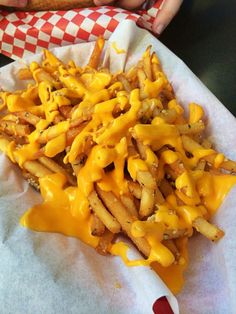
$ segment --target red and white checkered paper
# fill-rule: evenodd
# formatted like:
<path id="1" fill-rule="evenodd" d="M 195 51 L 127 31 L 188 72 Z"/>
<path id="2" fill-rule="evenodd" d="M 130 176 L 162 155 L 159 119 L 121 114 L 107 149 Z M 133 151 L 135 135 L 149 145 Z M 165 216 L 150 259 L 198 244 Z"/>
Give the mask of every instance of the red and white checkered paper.
<path id="1" fill-rule="evenodd" d="M 114 32 L 119 23 L 126 19 L 134 20 L 140 26 L 150 30 L 153 22 L 162 6 L 164 0 L 158 0 L 148 11 L 143 10 L 136 13 L 125 10 L 120 8 L 107 6 L 82 9 L 77 9 L 66 11 L 25 12 L 18 12 L 10 13 L 6 11 L 0 11 L 0 53 L 12 58 L 13 59 L 20 59 L 39 52 L 43 49 L 49 49 L 58 46 L 62 46 L 91 41 L 96 40 L 99 35 L 103 35 L 105 39 L 109 39 L 110 35 Z"/>

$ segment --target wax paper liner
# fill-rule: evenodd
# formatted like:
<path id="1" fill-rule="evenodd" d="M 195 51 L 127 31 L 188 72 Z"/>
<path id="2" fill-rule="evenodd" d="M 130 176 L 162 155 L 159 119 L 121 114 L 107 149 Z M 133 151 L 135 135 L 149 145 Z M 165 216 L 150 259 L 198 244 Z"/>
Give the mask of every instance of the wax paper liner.
<path id="1" fill-rule="evenodd" d="M 163 4 L 163 0 L 158 0 L 149 10 L 142 10 L 136 13 L 125 10 L 120 8 L 107 6 L 101 7 L 96 7 L 66 11 L 29 12 L 18 12 L 10 13 L 6 11 L 0 12 L 0 52 L 14 59 L 24 58 L 39 52 L 43 49 L 47 49 L 59 46 L 64 46 L 77 43 L 92 41 L 96 40 L 99 35 L 103 35 L 107 40 L 115 30 L 119 23 L 126 19 L 134 20 L 137 24 L 150 30 L 153 22 Z"/>
<path id="2" fill-rule="evenodd" d="M 38 233 L 22 228 L 19 224 L 19 218 L 27 208 L 40 201 L 40 196 L 25 184 L 19 171 L 4 156 L 0 156 L 0 196 L 0 253 L 0 313 L 66 313 L 121 313 L 144 314 L 152 313 L 152 305 L 157 297 L 167 296 L 174 313 L 180 313 L 174 297 L 154 272 L 146 267 L 137 267 L 129 268 L 123 265 L 118 257 L 100 257 L 93 250 L 77 240 L 56 234 Z M 235 241 L 236 233 L 235 224 L 235 188 L 228 196 L 214 220 L 226 231 L 226 235 L 219 243 L 214 244 L 199 235 L 190 240 L 190 264 L 186 276 L 185 289 L 177 296 L 181 313 L 208 314 L 235 313 L 236 303 L 235 299 L 236 291 Z M 174 88 L 178 99 L 185 107 L 192 101 L 200 103 L 204 108 L 207 116 L 211 117 L 208 129 L 218 149 L 231 158 L 236 159 L 236 120 L 187 67 L 184 63 L 149 33 L 136 27 L 133 21 L 123 21 L 109 40 L 104 62 L 114 71 L 129 67 L 136 63 L 147 46 L 151 44 L 160 57 L 163 68 Z M 80 65 L 86 64 L 93 47 L 92 43 L 83 44 L 53 49 L 56 55 L 66 61 L 73 59 Z M 33 60 L 40 61 L 39 55 L 24 61 L 19 61 L 5 67 L 0 74 L 0 83 L 3 88 L 14 89 L 24 86 L 15 79 L 18 69 Z M 117 55 L 113 43 L 128 53 Z M 131 256 L 138 256 L 137 250 L 131 249 Z"/>

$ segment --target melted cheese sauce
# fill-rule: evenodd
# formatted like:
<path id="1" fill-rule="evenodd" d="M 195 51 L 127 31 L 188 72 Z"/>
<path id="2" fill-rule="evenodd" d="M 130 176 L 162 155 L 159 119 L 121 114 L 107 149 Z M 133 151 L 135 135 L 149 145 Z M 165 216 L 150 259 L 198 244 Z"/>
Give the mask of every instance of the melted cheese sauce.
<path id="1" fill-rule="evenodd" d="M 82 211 L 77 211 L 76 216 L 72 216 L 73 207 L 76 206 L 77 196 L 77 188 L 69 187 L 64 189 L 66 178 L 61 174 L 54 174 L 40 179 L 41 194 L 44 200 L 42 204 L 33 207 L 23 215 L 20 222 L 24 226 L 36 231 L 53 232 L 58 232 L 68 236 L 77 237 L 87 244 L 93 247 L 96 247 L 99 239 L 91 235 L 89 225 L 89 215 L 84 215 Z"/>
<path id="2" fill-rule="evenodd" d="M 52 91 L 56 83 L 49 80 L 37 83 L 37 91 L 42 105 L 36 106 L 34 102 L 35 89 L 19 94 L 5 96 L 5 102 L 10 112 L 25 110 L 45 116 L 36 126 L 35 130 L 28 136 L 28 143 L 19 148 L 12 142 L 8 145 L 0 139 L 0 149 L 4 151 L 13 162 L 18 162 L 21 168 L 27 160 L 33 160 L 40 147 L 38 141 L 40 137 L 46 140 L 44 151 L 46 156 L 52 157 L 65 150 L 66 146 L 66 133 L 69 128 L 69 121 L 64 121 L 47 128 L 59 113 L 59 106 L 71 105 L 66 95 L 74 95 L 81 98 L 80 106 L 73 112 L 72 119 L 82 118 L 85 113 L 91 113 L 93 117 L 74 140 L 64 159 L 65 163 L 74 163 L 79 155 L 85 153 L 87 141 L 90 137 L 94 144 L 88 155 L 85 165 L 79 170 L 76 187 L 66 187 L 66 177 L 60 173 L 48 175 L 39 180 L 43 203 L 32 207 L 21 218 L 21 225 L 37 231 L 58 232 L 68 236 L 76 237 L 94 248 L 98 245 L 99 238 L 92 236 L 90 224 L 90 210 L 88 198 L 96 182 L 104 191 L 111 191 L 118 197 L 123 194 L 128 194 L 128 183 L 124 176 L 125 162 L 131 178 L 136 181 L 138 171 L 147 171 L 152 164 L 158 165 L 158 177 L 162 178 L 165 165 L 170 165 L 181 159 L 184 165 L 184 170 L 177 178 L 175 183 L 176 189 L 158 209 L 149 221 L 135 221 L 132 225 L 131 231 L 133 237 L 144 237 L 150 245 L 150 255 L 145 259 L 130 261 L 127 256 L 128 246 L 122 242 L 114 243 L 110 250 L 111 254 L 120 256 L 127 266 L 150 265 L 158 273 L 174 293 L 179 292 L 183 284 L 183 273 L 188 264 L 187 247 L 188 236 L 192 234 L 192 221 L 196 218 L 214 214 L 236 181 L 236 177 L 229 175 L 217 175 L 194 169 L 200 158 L 216 153 L 214 150 L 201 147 L 191 150 L 193 158 L 186 158 L 181 137 L 175 124 L 166 124 L 164 119 L 157 117 L 149 124 L 141 124 L 138 118 L 142 106 L 139 89 L 133 90 L 130 95 L 123 91 L 121 83 L 115 83 L 106 90 L 111 81 L 110 73 L 85 73 L 79 78 L 73 75 L 73 71 L 66 70 L 53 58 L 53 62 L 59 66 L 60 79 L 64 86 L 62 90 Z M 166 145 L 170 145 L 175 148 L 175 153 L 171 150 L 164 150 L 159 160 L 150 148 L 146 148 L 146 159 L 142 160 L 135 155 L 128 158 L 128 142 L 130 133 L 155 151 Z M 162 242 L 164 232 L 166 228 L 171 229 L 182 229 L 186 230 L 185 236 L 174 241 L 180 253 L 180 257 L 176 262 L 174 255 Z M 144 84 L 144 91 L 150 98 L 158 96 L 160 91 L 166 83 L 165 77 L 161 76 L 154 82 L 146 80 Z M 190 107 L 189 123 L 195 123 L 202 119 L 204 112 L 200 106 L 192 103 Z M 168 108 L 176 110 L 178 116 L 176 121 L 183 121 L 183 109 L 175 99 L 168 103 Z M 113 112 L 117 105 L 122 111 L 129 104 L 129 110 L 114 119 Z M 31 68 L 37 81 L 40 73 L 38 64 L 32 64 Z M 215 159 L 215 168 L 219 167 L 224 160 L 224 155 L 218 154 Z M 118 53 L 125 53 L 113 43 L 112 47 Z M 112 164 L 114 169 L 106 173 L 105 168 Z M 184 205 L 178 205 L 177 198 L 183 201 Z"/>
<path id="3" fill-rule="evenodd" d="M 117 54 L 124 54 L 127 52 L 123 49 L 121 49 L 117 47 L 117 43 L 116 42 L 112 42 L 111 46 L 115 51 Z"/>

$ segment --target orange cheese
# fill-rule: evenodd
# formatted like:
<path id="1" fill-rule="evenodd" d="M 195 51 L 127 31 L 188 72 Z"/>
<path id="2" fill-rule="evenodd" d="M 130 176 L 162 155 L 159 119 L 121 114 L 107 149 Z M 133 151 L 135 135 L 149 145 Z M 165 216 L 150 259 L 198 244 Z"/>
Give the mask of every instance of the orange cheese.
<path id="1" fill-rule="evenodd" d="M 236 177 L 229 175 L 218 175 L 194 169 L 201 158 L 216 153 L 211 149 L 206 149 L 199 145 L 191 146 L 191 158 L 186 157 L 179 131 L 175 124 L 167 124 L 163 118 L 155 117 L 150 124 L 143 124 L 139 119 L 140 110 L 145 106 L 146 113 L 149 107 L 163 108 L 158 96 L 167 82 L 165 76 L 160 74 L 155 82 L 145 79 L 144 92 L 150 99 L 142 101 L 139 89 L 135 89 L 128 95 L 120 82 L 115 82 L 111 85 L 112 76 L 105 72 L 98 72 L 92 69 L 78 76 L 81 70 L 71 63 L 69 69 L 65 68 L 58 59 L 53 59 L 53 66 L 59 67 L 58 71 L 63 88 L 54 91 L 55 83 L 49 80 L 39 82 L 22 94 L 6 95 L 6 102 L 9 112 L 29 109 L 42 117 L 36 128 L 28 137 L 28 143 L 19 147 L 13 142 L 3 149 L 13 162 L 17 161 L 22 168 L 26 161 L 34 159 L 41 146 L 38 142 L 40 137 L 44 139 L 44 152 L 46 156 L 53 157 L 66 149 L 66 135 L 70 126 L 70 121 L 64 121 L 53 126 L 53 122 L 61 106 L 69 106 L 72 102 L 69 98 L 80 98 L 79 104 L 73 111 L 72 120 L 91 115 L 91 119 L 83 129 L 75 138 L 64 159 L 64 163 L 73 163 L 84 153 L 88 139 L 93 143 L 85 163 L 79 171 L 76 187 L 66 186 L 66 177 L 58 173 L 46 176 L 39 180 L 43 203 L 30 208 L 21 219 L 21 225 L 38 231 L 57 232 L 74 237 L 93 247 L 97 246 L 99 238 L 92 236 L 90 228 L 91 214 L 88 198 L 96 183 L 103 191 L 111 191 L 118 197 L 129 193 L 128 184 L 124 171 L 126 166 L 131 177 L 135 182 L 139 171 L 148 171 L 154 164 L 157 169 L 155 178 L 160 181 L 164 176 L 164 166 L 173 164 L 180 159 L 183 163 L 183 171 L 175 181 L 175 190 L 147 221 L 135 221 L 130 228 L 133 237 L 145 237 L 150 246 L 150 254 L 146 259 L 130 260 L 127 255 L 128 251 L 127 244 L 120 242 L 113 244 L 110 249 L 110 253 L 121 257 L 128 266 L 149 265 L 158 273 L 174 293 L 178 292 L 183 284 L 183 274 L 188 262 L 186 236 L 174 241 L 180 253 L 179 259 L 175 260 L 175 256 L 162 242 L 165 230 L 184 229 L 189 237 L 192 233 L 192 222 L 198 217 L 207 217 L 213 214 L 221 204 L 227 194 L 236 182 Z M 140 159 L 139 155 L 128 156 L 128 146 L 131 135 L 145 144 L 145 159 Z M 204 112 L 199 105 L 192 103 L 189 107 L 189 123 L 195 123 L 202 119 Z M 178 117 L 174 123 L 184 122 L 183 109 L 174 98 L 168 104 L 168 108 L 176 110 Z M 215 156 L 214 167 L 218 168 L 225 159 L 223 153 Z M 35 62 L 30 69 L 35 75 L 41 70 Z M 170 146 L 157 157 L 154 152 L 166 145 Z M 125 53 L 113 43 L 113 47 L 117 53 Z M 37 92 L 42 105 L 34 103 Z M 118 116 L 113 114 L 117 109 L 124 113 Z M 158 64 L 158 60 L 153 57 L 152 62 Z M 178 198 L 183 201 L 184 205 L 178 203 Z"/>
<path id="2" fill-rule="evenodd" d="M 72 216 L 71 209 L 76 198 L 76 188 L 63 188 L 67 179 L 61 174 L 54 174 L 40 179 L 40 183 L 41 193 L 44 200 L 42 204 L 34 206 L 22 216 L 21 221 L 22 225 L 36 231 L 55 232 L 61 233 L 68 236 L 77 237 L 87 244 L 96 247 L 99 239 L 91 235 L 89 225 L 89 218 L 78 214 L 76 216 Z"/>
<path id="3" fill-rule="evenodd" d="M 123 49 L 118 48 L 117 43 L 116 42 L 112 42 L 111 46 L 115 51 L 117 54 L 124 54 L 127 52 Z"/>

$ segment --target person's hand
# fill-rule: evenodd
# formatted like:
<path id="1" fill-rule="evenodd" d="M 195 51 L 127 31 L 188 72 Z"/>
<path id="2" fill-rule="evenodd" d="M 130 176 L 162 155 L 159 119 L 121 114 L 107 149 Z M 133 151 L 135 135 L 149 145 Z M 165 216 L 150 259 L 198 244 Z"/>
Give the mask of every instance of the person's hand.
<path id="1" fill-rule="evenodd" d="M 153 24 L 152 31 L 157 34 L 161 34 L 166 27 L 171 21 L 174 17 L 178 11 L 183 1 L 184 0 L 165 0 L 165 1 L 158 15 Z M 110 0 L 94 0 L 95 5 L 99 6 L 104 5 L 114 4 L 121 7 L 129 10 L 134 9 L 135 9 L 141 6 L 145 1 L 141 0 L 120 0 L 116 1 Z"/>
<path id="2" fill-rule="evenodd" d="M 27 4 L 28 0 L 0 0 L 0 5 L 10 7 L 25 7 Z"/>
<path id="3" fill-rule="evenodd" d="M 137 8 L 141 6 L 145 1 L 146 0 L 120 0 L 116 1 L 112 0 L 94 0 L 94 4 L 97 6 L 108 5 L 116 4 L 114 5 L 124 8 L 128 10 L 132 10 Z"/>
<path id="4" fill-rule="evenodd" d="M 165 0 L 165 1 L 158 15 L 153 24 L 153 25 L 152 29 L 154 33 L 159 34 L 161 34 L 177 13 L 183 1 L 184 0 Z"/>

